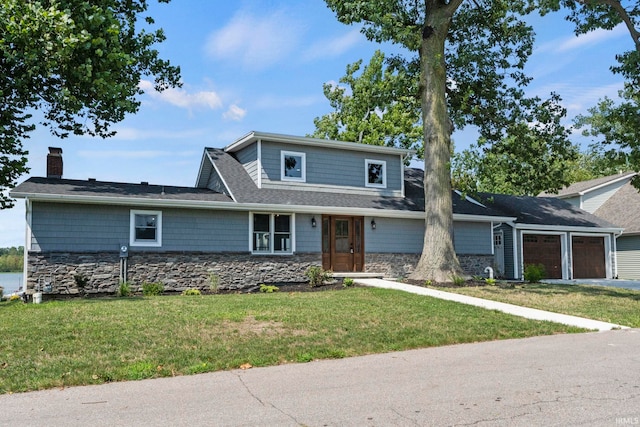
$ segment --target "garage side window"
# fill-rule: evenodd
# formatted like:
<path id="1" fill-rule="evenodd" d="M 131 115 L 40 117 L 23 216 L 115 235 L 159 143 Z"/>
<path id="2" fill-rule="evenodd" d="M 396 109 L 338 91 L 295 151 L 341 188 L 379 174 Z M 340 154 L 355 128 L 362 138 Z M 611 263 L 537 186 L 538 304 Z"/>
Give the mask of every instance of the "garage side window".
<path id="1" fill-rule="evenodd" d="M 162 246 L 162 211 L 132 210 L 130 212 L 130 246 L 137 246 L 158 247 Z"/>

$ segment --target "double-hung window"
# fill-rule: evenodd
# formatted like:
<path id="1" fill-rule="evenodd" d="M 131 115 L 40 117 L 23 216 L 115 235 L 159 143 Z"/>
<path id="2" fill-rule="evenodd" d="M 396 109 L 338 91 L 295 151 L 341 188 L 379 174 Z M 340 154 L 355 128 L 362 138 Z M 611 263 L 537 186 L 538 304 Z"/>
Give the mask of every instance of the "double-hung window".
<path id="1" fill-rule="evenodd" d="M 386 188 L 386 161 L 375 160 L 365 159 L 365 187 Z"/>
<path id="2" fill-rule="evenodd" d="M 306 158 L 305 153 L 286 151 L 281 151 L 281 181 L 291 181 L 306 182 Z"/>
<path id="3" fill-rule="evenodd" d="M 251 235 L 251 252 L 257 254 L 291 254 L 293 251 L 293 215 L 285 214 L 275 214 L 253 213 L 251 217 L 252 230 Z"/>
<path id="4" fill-rule="evenodd" d="M 139 246 L 158 247 L 162 246 L 162 211 L 132 210 L 130 212 L 130 246 Z"/>

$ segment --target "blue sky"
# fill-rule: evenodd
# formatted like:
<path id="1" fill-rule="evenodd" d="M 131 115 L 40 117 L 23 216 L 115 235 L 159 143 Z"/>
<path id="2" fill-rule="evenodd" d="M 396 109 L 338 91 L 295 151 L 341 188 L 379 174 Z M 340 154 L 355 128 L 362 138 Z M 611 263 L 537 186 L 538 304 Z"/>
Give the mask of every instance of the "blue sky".
<path id="1" fill-rule="evenodd" d="M 150 90 L 141 97 L 141 110 L 113 127 L 118 136 L 105 140 L 86 137 L 71 137 L 60 141 L 40 127 L 24 145 L 29 151 L 30 173 L 19 180 L 45 175 L 47 146 L 63 147 L 64 177 L 71 179 L 95 178 L 99 180 L 193 186 L 204 146 L 222 147 L 253 130 L 304 136 L 314 130 L 313 119 L 331 110 L 322 92 L 322 84 L 334 82 L 344 75 L 346 65 L 361 59 L 368 61 L 377 48 L 389 53 L 399 51 L 397 47 L 372 43 L 359 33 L 359 27 L 341 25 L 322 0 L 264 0 L 221 2 L 198 0 L 186 2 L 175 0 L 169 4 L 152 3 L 150 13 L 165 31 L 168 40 L 158 47 L 163 57 L 182 67 L 183 87 L 158 94 Z M 558 15 L 530 19 L 537 31 L 536 47 L 526 72 L 535 79 L 528 91 L 546 98 L 551 90 L 562 96 L 570 118 L 585 111 L 605 95 L 615 97 L 623 81 L 608 70 L 614 62 L 614 54 L 632 48 L 631 39 L 622 27 L 609 31 L 597 31 L 578 38 L 573 35 L 571 26 Z M 24 245 L 24 209 L 22 200 L 18 200 L 14 209 L 0 211 L 0 247 Z M 454 133 L 454 140 L 457 151 L 475 142 L 475 132 L 468 130 Z M 144 80 L 140 85 L 146 89 L 151 83 Z M 576 133 L 575 142 L 584 141 Z"/>

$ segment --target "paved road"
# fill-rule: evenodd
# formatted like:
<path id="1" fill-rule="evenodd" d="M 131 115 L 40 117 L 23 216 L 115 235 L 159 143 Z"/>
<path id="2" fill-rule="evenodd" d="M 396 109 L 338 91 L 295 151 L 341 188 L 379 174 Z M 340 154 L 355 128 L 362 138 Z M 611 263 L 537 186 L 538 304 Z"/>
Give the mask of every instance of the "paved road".
<path id="1" fill-rule="evenodd" d="M 494 426 L 605 426 L 640 425 L 640 329 L 565 335 L 461 345 L 326 361 L 162 379 L 120 383 L 0 396 L 0 425 L 13 426 L 331 426 L 435 426 L 458 425 Z"/>

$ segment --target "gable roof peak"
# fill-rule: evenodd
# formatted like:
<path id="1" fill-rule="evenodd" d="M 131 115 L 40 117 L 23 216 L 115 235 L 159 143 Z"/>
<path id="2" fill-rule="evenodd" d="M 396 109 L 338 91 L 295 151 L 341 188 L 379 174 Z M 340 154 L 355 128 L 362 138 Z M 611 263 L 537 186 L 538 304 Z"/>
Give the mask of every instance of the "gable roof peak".
<path id="1" fill-rule="evenodd" d="M 608 185 L 621 181 L 629 179 L 637 175 L 637 172 L 629 171 L 585 181 L 576 182 L 562 189 L 556 194 L 544 192 L 538 195 L 542 197 L 555 197 L 564 198 L 582 195 Z"/>

